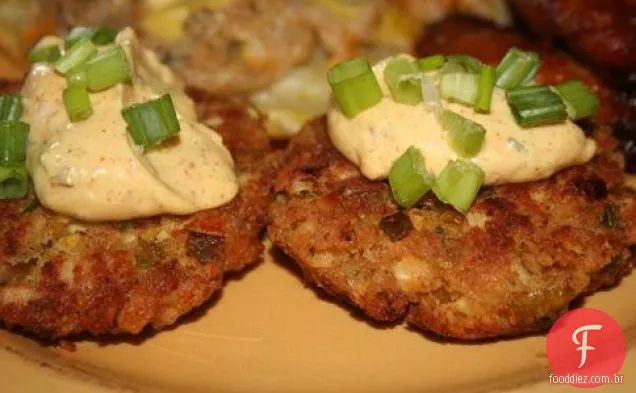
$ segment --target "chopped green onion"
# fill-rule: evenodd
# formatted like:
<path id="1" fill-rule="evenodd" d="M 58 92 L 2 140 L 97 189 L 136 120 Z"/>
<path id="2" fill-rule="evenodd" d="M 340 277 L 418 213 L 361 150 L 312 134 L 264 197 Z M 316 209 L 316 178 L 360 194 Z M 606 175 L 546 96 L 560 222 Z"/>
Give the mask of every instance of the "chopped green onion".
<path id="1" fill-rule="evenodd" d="M 522 127 L 531 127 L 562 122 L 567 119 L 567 114 L 566 107 L 561 98 L 547 86 L 528 86 L 508 90 L 506 93 L 506 98 L 516 122 Z"/>
<path id="2" fill-rule="evenodd" d="M 468 161 L 459 160 L 450 161 L 436 179 L 433 187 L 433 191 L 439 200 L 443 202 L 451 205 L 457 210 L 463 213 L 467 212 L 475 199 L 485 179 L 485 175 L 482 169 L 478 166 Z"/>
<path id="3" fill-rule="evenodd" d="M 475 74 L 465 73 L 451 73 L 447 74 L 443 74 L 440 83 L 440 89 L 442 97 L 470 105 L 474 105 L 477 95 L 479 80 L 479 76 Z"/>
<path id="4" fill-rule="evenodd" d="M 436 70 L 440 68 L 444 65 L 445 61 L 445 57 L 442 55 L 433 55 L 417 60 L 417 64 L 421 72 L 426 72 Z"/>
<path id="5" fill-rule="evenodd" d="M 465 72 L 473 73 L 478 74 L 483 66 L 483 64 L 479 60 L 471 56 L 467 55 L 450 55 L 445 57 L 449 63 L 456 64 L 462 67 Z"/>
<path id="6" fill-rule="evenodd" d="M 441 75 L 448 74 L 461 73 L 465 73 L 466 71 L 464 67 L 462 65 L 455 63 L 450 62 L 446 62 L 441 68 L 439 71 Z"/>
<path id="7" fill-rule="evenodd" d="M 419 73 L 419 68 L 415 62 L 405 57 L 396 57 L 388 63 L 384 71 L 385 80 L 391 92 L 393 99 L 397 102 L 410 105 L 415 105 L 422 102 L 422 90 L 421 83 L 415 78 L 408 78 L 413 75 Z"/>
<path id="8" fill-rule="evenodd" d="M 82 65 L 73 69 L 68 72 L 66 76 L 67 78 L 67 82 L 69 86 L 79 86 L 86 89 L 88 84 L 87 79 L 86 66 Z"/>
<path id="9" fill-rule="evenodd" d="M 41 62 L 50 63 L 54 62 L 59 59 L 61 55 L 61 51 L 59 45 L 51 44 L 53 45 L 34 46 L 28 54 L 28 58 L 29 62 L 34 63 Z"/>
<path id="10" fill-rule="evenodd" d="M 439 119 L 443 128 L 449 131 L 450 140 L 450 144 L 454 151 L 461 157 L 469 158 L 478 154 L 481 150 L 485 137 L 486 129 L 479 124 L 458 114 L 448 110 L 443 110 L 440 114 Z"/>
<path id="11" fill-rule="evenodd" d="M 65 54 L 54 63 L 55 68 L 59 73 L 65 74 L 71 70 L 85 63 L 90 58 L 94 56 L 98 51 L 95 45 L 88 39 L 83 39 L 74 44 Z"/>
<path id="12" fill-rule="evenodd" d="M 97 45 L 106 45 L 112 43 L 115 39 L 118 33 L 117 31 L 109 28 L 103 27 L 98 27 L 92 37 L 93 43 Z"/>
<path id="13" fill-rule="evenodd" d="M 88 119 L 93 113 L 93 111 L 89 95 L 87 90 L 81 86 L 77 85 L 69 85 L 63 92 L 63 100 L 67 114 L 71 122 L 79 122 Z"/>
<path id="14" fill-rule="evenodd" d="M 431 77 L 424 75 L 422 75 L 420 82 L 421 86 L 423 102 L 425 107 L 428 111 L 438 111 L 441 106 L 439 89 L 435 80 Z"/>
<path id="15" fill-rule="evenodd" d="M 486 65 L 480 70 L 479 76 L 477 96 L 475 102 L 475 109 L 478 111 L 488 113 L 490 112 L 493 91 L 495 86 L 496 76 L 496 71 L 494 67 Z"/>
<path id="16" fill-rule="evenodd" d="M 69 48 L 76 44 L 79 41 L 87 39 L 92 41 L 92 37 L 95 31 L 95 28 L 88 27 L 84 27 L 80 26 L 81 27 L 76 27 L 71 30 L 65 39 L 65 48 Z"/>
<path id="17" fill-rule="evenodd" d="M 165 94 L 158 99 L 139 104 L 135 104 L 122 110 L 122 115 L 127 123 L 129 132 L 135 144 L 145 147 L 155 146 L 176 135 L 180 130 L 180 126 L 170 94 Z"/>
<path id="18" fill-rule="evenodd" d="M 362 58 L 356 58 L 335 65 L 328 70 L 328 81 L 334 93 L 335 98 L 344 115 L 349 118 L 353 118 L 362 112 L 378 104 L 383 99 L 383 93 L 373 72 L 371 67 L 366 59 Z"/>
<path id="19" fill-rule="evenodd" d="M 411 208 L 431 189 L 434 179 L 427 171 L 424 157 L 420 150 L 413 146 L 410 146 L 403 155 L 398 158 L 393 164 L 389 174 L 389 181 L 394 199 L 402 206 L 406 208 Z"/>
<path id="20" fill-rule="evenodd" d="M 538 55 L 533 52 L 525 52 L 515 48 L 511 48 L 496 68 L 497 78 L 496 86 L 506 90 L 520 86 L 525 83 L 529 83 L 534 77 L 539 67 L 540 63 Z"/>
<path id="21" fill-rule="evenodd" d="M 0 199 L 4 200 L 11 199 L 17 199 L 24 198 L 28 193 L 28 171 L 24 165 L 17 166 L 0 166 Z"/>
<path id="22" fill-rule="evenodd" d="M 0 121 L 0 165 L 13 164 L 20 164 L 24 162 L 26 157 L 26 151 L 29 128 L 30 128 L 28 124 L 21 121 Z"/>
<path id="23" fill-rule="evenodd" d="M 585 84 L 578 80 L 572 80 L 555 86 L 558 93 L 562 98 L 566 105 L 568 114 L 573 120 L 577 120 L 593 116 L 597 113 L 600 104 L 598 96 Z"/>
<path id="24" fill-rule="evenodd" d="M 22 210 L 20 214 L 21 215 L 23 215 L 32 212 L 36 209 L 41 206 L 41 205 L 37 197 L 34 197 Z"/>
<path id="25" fill-rule="evenodd" d="M 65 45 L 68 49 L 78 42 L 84 39 L 88 39 L 97 45 L 104 45 L 112 43 L 117 35 L 117 31 L 103 27 L 77 27 L 72 29 L 65 39 Z"/>
<path id="26" fill-rule="evenodd" d="M 527 86 L 533 84 L 536 75 L 542 64 L 537 55 L 533 53 L 536 57 L 536 61 L 526 77 L 521 83 L 521 86 Z"/>
<path id="27" fill-rule="evenodd" d="M 4 95 L 0 95 L 0 120 L 16 121 L 20 120 L 22 114 L 23 108 L 22 104 L 21 97 L 17 95 L 6 95 L 2 94 Z"/>
<path id="28" fill-rule="evenodd" d="M 132 77 L 131 69 L 124 49 L 120 45 L 104 50 L 88 61 L 85 66 L 87 87 L 90 92 L 95 92 L 107 89 L 119 83 L 125 83 L 130 81 Z"/>

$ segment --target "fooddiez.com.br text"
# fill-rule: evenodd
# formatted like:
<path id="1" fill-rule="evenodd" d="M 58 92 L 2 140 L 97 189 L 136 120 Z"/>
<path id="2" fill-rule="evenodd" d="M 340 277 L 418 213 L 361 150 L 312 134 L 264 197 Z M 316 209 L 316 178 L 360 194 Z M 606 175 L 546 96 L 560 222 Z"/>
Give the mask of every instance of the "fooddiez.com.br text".
<path id="1" fill-rule="evenodd" d="M 551 374 L 549 377 L 549 384 L 578 384 L 582 385 L 589 384 L 593 385 L 604 384 L 623 384 L 624 380 L 624 375 L 614 374 L 613 376 L 609 375 L 581 375 L 574 373 L 564 375 L 557 375 Z"/>

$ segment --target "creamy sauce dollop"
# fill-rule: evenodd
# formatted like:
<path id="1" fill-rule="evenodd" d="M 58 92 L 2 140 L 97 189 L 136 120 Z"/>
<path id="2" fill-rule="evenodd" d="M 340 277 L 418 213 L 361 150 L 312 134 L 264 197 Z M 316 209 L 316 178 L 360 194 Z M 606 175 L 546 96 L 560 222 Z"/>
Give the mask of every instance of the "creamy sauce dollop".
<path id="1" fill-rule="evenodd" d="M 434 112 L 427 110 L 423 104 L 412 106 L 395 102 L 392 98 L 384 79 L 384 70 L 391 58 L 374 65 L 373 70 L 385 96 L 380 103 L 349 120 L 336 106 L 328 112 L 330 138 L 341 153 L 359 167 L 364 177 L 375 180 L 387 178 L 394 161 L 402 155 L 409 146 L 415 146 L 421 150 L 425 158 L 428 171 L 435 175 L 439 174 L 449 161 L 460 158 L 448 144 L 449 133 L 441 127 Z M 596 149 L 595 141 L 587 138 L 579 127 L 569 120 L 560 124 L 531 128 L 522 128 L 517 125 L 507 103 L 504 90 L 495 88 L 492 101 L 491 112 L 487 114 L 476 113 L 471 107 L 442 100 L 442 107 L 480 124 L 487 130 L 482 150 L 470 160 L 485 171 L 485 184 L 525 182 L 546 178 L 566 167 L 584 163 L 592 158 Z M 429 74 L 432 79 L 436 76 L 434 72 Z"/>
<path id="2" fill-rule="evenodd" d="M 25 111 L 25 121 L 31 125 L 27 155 L 27 165 L 38 198 L 43 205 L 56 212 L 89 221 L 122 220 L 164 214 L 187 214 L 219 206 L 231 200 L 238 193 L 238 183 L 230 153 L 223 145 L 220 135 L 197 121 L 193 102 L 186 96 L 181 85 L 169 69 L 161 64 L 153 52 L 141 47 L 132 29 L 126 28 L 119 33 L 114 43 L 124 48 L 133 72 L 133 81 L 128 84 L 120 84 L 102 92 L 90 94 L 94 114 L 89 119 L 71 124 L 64 107 L 62 95 L 67 80 L 47 64 L 35 64 L 28 75 L 22 92 Z M 121 110 L 129 105 L 157 98 L 167 92 L 171 94 L 182 130 L 178 136 L 158 147 L 144 153 L 130 139 Z"/>

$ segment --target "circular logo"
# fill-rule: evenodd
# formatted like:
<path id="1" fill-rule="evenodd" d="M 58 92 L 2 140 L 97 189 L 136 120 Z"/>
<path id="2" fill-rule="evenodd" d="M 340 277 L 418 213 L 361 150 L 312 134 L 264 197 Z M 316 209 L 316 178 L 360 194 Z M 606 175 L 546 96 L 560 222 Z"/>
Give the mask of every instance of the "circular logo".
<path id="1" fill-rule="evenodd" d="M 600 310 L 589 308 L 581 308 L 569 312 L 559 318 L 548 333 L 546 347 L 546 353 L 548 361 L 554 373 L 550 378 L 550 382 L 557 383 L 565 383 L 578 387 L 593 387 L 605 384 L 622 383 L 622 377 L 618 375 L 626 355 L 626 343 L 623 331 L 618 323 L 608 314 Z"/>

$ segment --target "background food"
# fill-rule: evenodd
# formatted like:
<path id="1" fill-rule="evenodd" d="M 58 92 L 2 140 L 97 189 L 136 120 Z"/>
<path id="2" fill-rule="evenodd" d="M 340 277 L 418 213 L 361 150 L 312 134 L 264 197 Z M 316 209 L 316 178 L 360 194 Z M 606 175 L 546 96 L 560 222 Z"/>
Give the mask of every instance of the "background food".
<path id="1" fill-rule="evenodd" d="M 631 73 L 636 73 L 636 28 L 633 21 L 636 16 L 636 4 L 631 0 L 554 0 L 550 1 L 538 0 L 512 0 L 511 3 L 522 19 L 533 32 L 539 36 L 554 39 L 563 43 L 618 83 L 628 82 L 626 76 Z"/>
<path id="2" fill-rule="evenodd" d="M 38 3 L 33 0 L 5 0 L 0 3 L 0 74 L 3 79 L 19 80 L 27 69 L 26 54 L 30 47 L 35 44 L 40 37 L 55 30 L 56 20 L 44 14 Z"/>
<path id="3" fill-rule="evenodd" d="M 28 10 L 34 26 L 42 26 L 42 17 L 48 21 L 40 35 L 55 29 L 65 30 L 76 25 L 104 25 L 112 27 L 134 26 L 145 35 L 146 44 L 154 46 L 190 86 L 216 94 L 245 95 L 260 110 L 269 115 L 268 130 L 272 137 L 286 138 L 298 131 L 304 121 L 325 112 L 330 101 L 324 74 L 333 61 L 360 54 L 379 59 L 389 53 L 409 51 L 422 26 L 453 13 L 473 14 L 505 25 L 511 21 L 504 0 L 270 0 L 11 0 L 17 9 Z M 20 49 L 9 56 L 18 65 L 12 76 L 17 77 L 26 66 L 21 59 L 33 42 L 13 44 Z M 14 26 L 4 35 L 9 38 L 22 33 L 23 25 Z M 290 107 L 288 102 L 301 103 Z"/>

